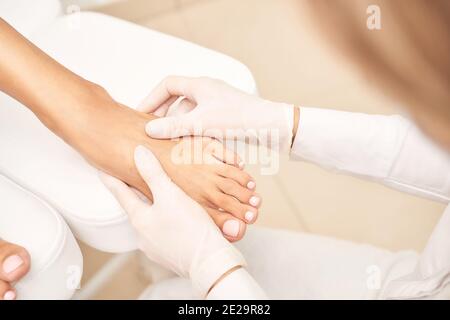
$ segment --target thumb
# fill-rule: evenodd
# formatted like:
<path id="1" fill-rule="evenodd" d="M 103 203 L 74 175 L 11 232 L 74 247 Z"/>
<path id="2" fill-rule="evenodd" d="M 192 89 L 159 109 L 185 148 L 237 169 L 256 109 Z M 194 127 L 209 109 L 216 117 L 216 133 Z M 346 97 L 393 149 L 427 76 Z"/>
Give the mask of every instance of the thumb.
<path id="1" fill-rule="evenodd" d="M 172 189 L 174 186 L 172 182 L 162 167 L 159 161 L 150 150 L 145 147 L 140 145 L 136 147 L 134 154 L 134 158 L 137 169 L 143 179 L 150 188 L 154 197 L 154 203 L 171 194 Z"/>
<path id="2" fill-rule="evenodd" d="M 151 121 L 147 123 L 145 130 L 148 135 L 153 138 L 160 139 L 167 139 L 180 137 L 184 136 L 193 135 L 193 121 L 186 115 L 180 115 L 182 116 L 160 118 Z"/>

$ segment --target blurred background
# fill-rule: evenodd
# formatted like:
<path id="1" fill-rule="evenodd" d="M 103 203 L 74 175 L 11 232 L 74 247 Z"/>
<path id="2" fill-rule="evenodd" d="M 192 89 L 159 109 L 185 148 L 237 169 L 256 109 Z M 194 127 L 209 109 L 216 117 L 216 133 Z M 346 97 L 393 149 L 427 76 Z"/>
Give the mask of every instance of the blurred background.
<path id="1" fill-rule="evenodd" d="M 301 106 L 314 106 L 360 112 L 390 114 L 398 112 L 395 101 L 391 101 L 380 92 L 373 91 L 365 82 L 364 77 L 354 72 L 353 67 L 341 60 L 322 40 L 309 19 L 302 0 L 118 0 L 114 1 L 96 0 L 63 0 L 64 6 L 77 5 L 83 10 L 97 11 L 184 39 L 226 54 L 244 63 L 252 72 L 256 80 L 260 95 L 268 99 L 289 102 Z M 258 191 L 264 198 L 258 225 L 315 233 L 360 242 L 368 243 L 392 250 L 407 249 L 422 250 L 444 207 L 440 204 L 397 192 L 377 184 L 351 177 L 331 173 L 308 163 L 292 162 L 282 159 L 280 172 L 274 176 L 261 176 L 257 167 L 248 167 L 249 171 L 256 178 Z M 85 261 L 83 284 L 87 284 L 95 272 L 106 264 L 120 263 L 120 268 L 95 296 L 99 299 L 135 299 L 151 281 L 149 272 L 152 268 L 144 257 L 137 253 L 132 253 L 120 261 L 112 261 L 110 255 L 82 245 Z"/>

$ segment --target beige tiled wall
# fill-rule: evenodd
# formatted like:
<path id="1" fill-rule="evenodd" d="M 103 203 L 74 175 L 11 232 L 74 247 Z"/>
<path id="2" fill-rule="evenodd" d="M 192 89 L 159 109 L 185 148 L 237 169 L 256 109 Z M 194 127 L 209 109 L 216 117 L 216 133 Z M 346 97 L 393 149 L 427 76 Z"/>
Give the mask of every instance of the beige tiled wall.
<path id="1" fill-rule="evenodd" d="M 162 0 L 157 1 L 129 0 L 99 10 L 160 31 L 174 35 L 227 54 L 245 63 L 254 74 L 261 95 L 270 99 L 285 101 L 307 106 L 318 106 L 360 112 L 389 114 L 395 112 L 396 103 L 389 100 L 382 93 L 372 90 L 365 82 L 363 77 L 354 73 L 353 69 L 330 51 L 328 45 L 321 42 L 302 5 L 304 1 L 292 0 Z M 280 173 L 275 176 L 260 176 L 258 168 L 250 166 L 249 171 L 257 177 L 258 191 L 263 195 L 264 204 L 258 224 L 276 227 L 309 231 L 342 238 L 370 243 L 394 250 L 408 248 L 421 250 L 443 209 L 443 205 L 397 192 L 371 182 L 327 172 L 309 163 L 293 163 L 283 159 Z M 87 264 L 95 263 L 95 255 L 90 254 Z M 100 297 L 115 297 L 110 291 Z M 124 270 L 123 281 L 129 281 Z"/>

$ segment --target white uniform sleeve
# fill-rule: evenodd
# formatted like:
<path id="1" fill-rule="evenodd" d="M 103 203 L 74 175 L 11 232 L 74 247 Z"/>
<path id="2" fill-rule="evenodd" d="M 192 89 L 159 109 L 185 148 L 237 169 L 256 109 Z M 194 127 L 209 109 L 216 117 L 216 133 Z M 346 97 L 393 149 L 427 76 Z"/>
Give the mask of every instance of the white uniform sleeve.
<path id="1" fill-rule="evenodd" d="M 291 157 L 312 162 L 329 169 L 373 179 L 400 190 L 444 202 L 450 202 L 450 155 L 436 146 L 429 140 L 413 125 L 407 120 L 400 116 L 392 116 L 372 115 L 306 107 L 300 109 L 300 120 L 297 135 L 291 151 Z"/>
<path id="2" fill-rule="evenodd" d="M 249 273 L 243 267 L 233 272 L 228 275 L 218 283 L 216 285 L 210 292 L 207 297 L 208 300 L 254 300 L 267 299 L 266 295 L 262 289 Z"/>

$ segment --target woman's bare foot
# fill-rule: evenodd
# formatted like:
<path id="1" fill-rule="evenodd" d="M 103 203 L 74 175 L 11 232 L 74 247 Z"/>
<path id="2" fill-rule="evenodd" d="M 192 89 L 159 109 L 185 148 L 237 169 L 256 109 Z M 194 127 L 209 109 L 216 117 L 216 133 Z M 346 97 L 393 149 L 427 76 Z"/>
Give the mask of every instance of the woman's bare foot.
<path id="1" fill-rule="evenodd" d="M 166 171 L 175 183 L 196 201 L 203 205 L 208 213 L 230 241 L 239 240 L 243 235 L 247 224 L 254 222 L 257 216 L 259 203 L 253 207 L 250 203 L 251 198 L 260 198 L 255 193 L 254 182 L 251 176 L 236 165 L 241 161 L 231 152 L 225 149 L 223 145 L 217 141 L 209 138 L 197 137 L 182 138 L 175 146 L 168 146 L 167 153 L 162 153 L 160 159 Z"/>
<path id="2" fill-rule="evenodd" d="M 29 271 L 30 265 L 30 257 L 26 250 L 19 246 L 0 240 L 0 300 L 14 300 L 16 297 L 16 292 L 11 284 L 19 280 Z"/>
<path id="3" fill-rule="evenodd" d="M 145 132 L 145 126 L 148 121 L 154 119 L 153 115 L 144 114 L 114 102 L 104 90 L 99 89 L 92 100 L 80 103 L 87 107 L 85 112 L 78 112 L 73 115 L 60 115 L 68 118 L 58 122 L 65 126 L 60 135 L 86 158 L 92 164 L 103 171 L 118 178 L 142 192 L 151 199 L 151 192 L 138 173 L 133 160 L 134 149 L 139 145 L 143 145 L 149 148 L 159 159 L 171 179 L 192 198 L 204 206 L 215 222 L 229 240 L 234 241 L 241 239 L 244 233 L 247 223 L 253 223 L 256 219 L 261 201 L 260 197 L 255 193 L 255 184 L 253 179 L 239 167 L 240 159 L 232 153 L 228 152 L 219 142 L 206 138 L 185 138 L 179 141 L 155 140 L 148 137 Z M 198 162 L 193 158 L 182 163 L 178 161 L 180 156 L 185 159 L 189 159 L 191 145 L 197 145 L 196 152 L 200 151 L 205 161 Z M 58 132 L 58 128 L 53 127 L 54 131 Z"/>

